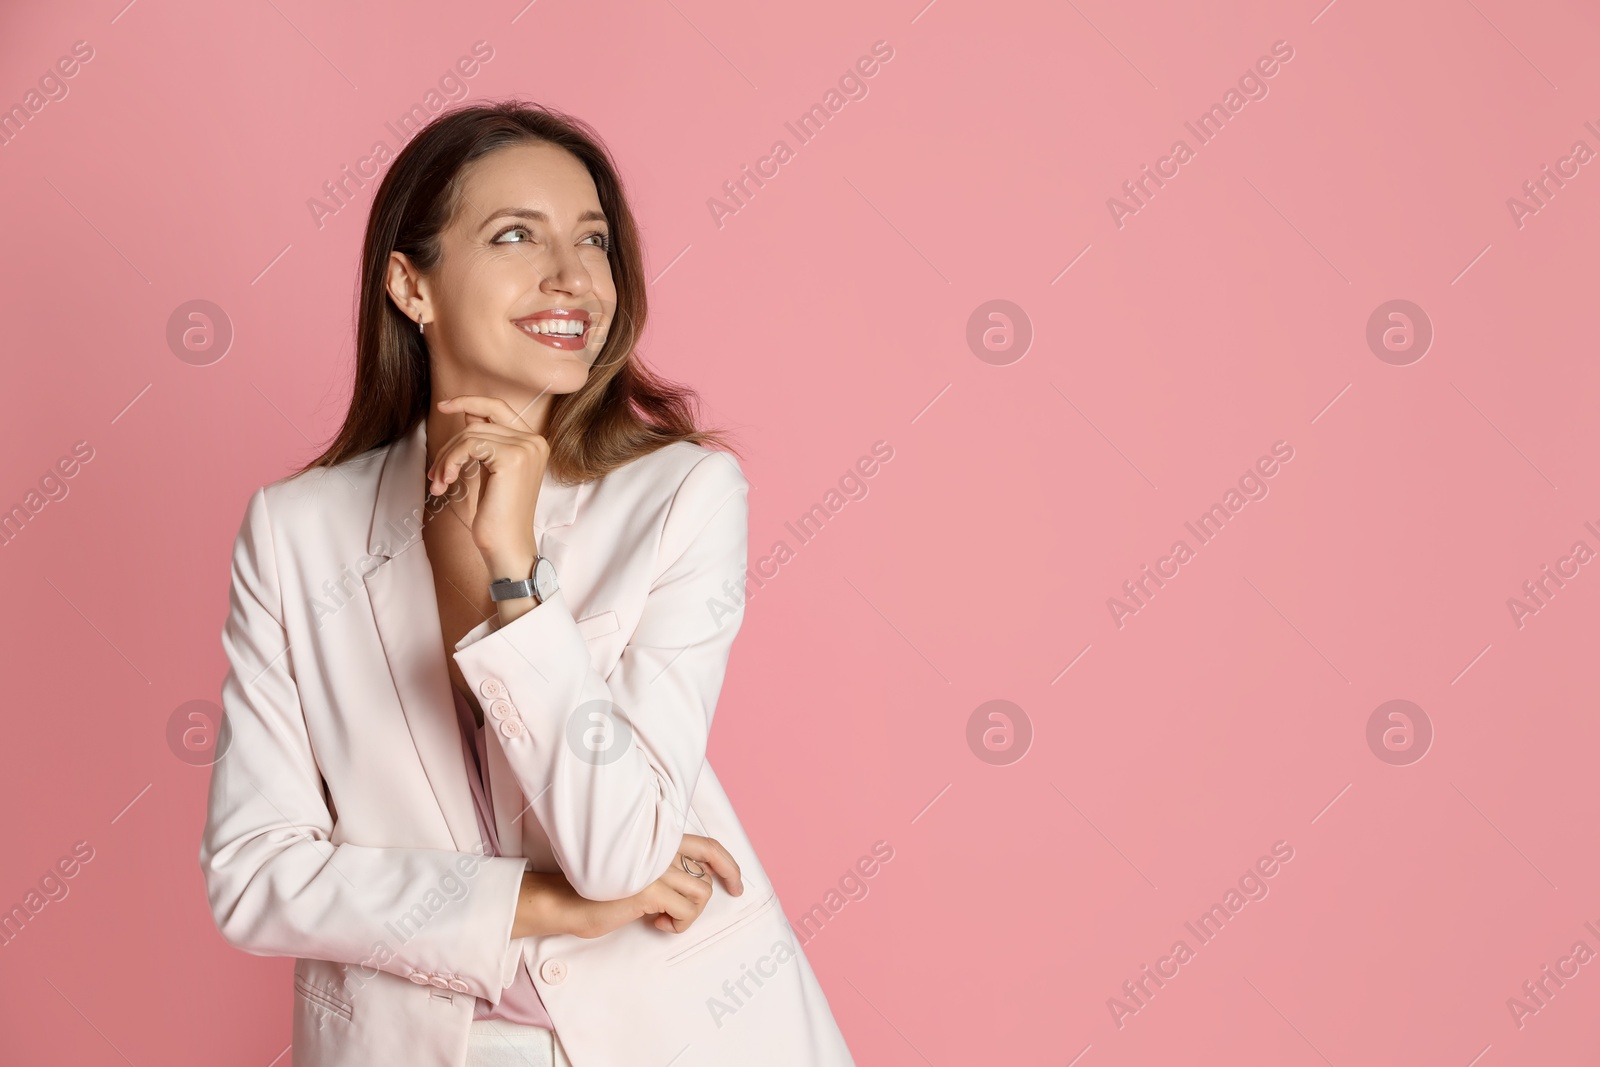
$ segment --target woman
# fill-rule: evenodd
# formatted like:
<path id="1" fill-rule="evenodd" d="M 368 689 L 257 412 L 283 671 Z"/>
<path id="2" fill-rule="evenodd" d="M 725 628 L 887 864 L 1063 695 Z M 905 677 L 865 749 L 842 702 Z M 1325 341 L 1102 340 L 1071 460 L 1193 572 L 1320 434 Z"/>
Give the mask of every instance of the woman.
<path id="1" fill-rule="evenodd" d="M 295 1067 L 528 1064 L 604 1067 L 854 1064 L 775 893 L 705 756 L 708 731 L 740 617 L 747 542 L 747 484 L 736 460 L 693 424 L 690 393 L 650 375 L 633 350 L 647 313 L 639 236 L 612 160 L 588 126 L 549 110 L 510 102 L 444 113 L 405 146 L 376 192 L 362 254 L 354 399 L 333 445 L 299 473 L 253 493 L 234 550 L 223 701 L 229 746 L 215 765 L 200 856 L 211 908 L 226 941 L 253 954 L 295 956 L 293 1044 Z"/>

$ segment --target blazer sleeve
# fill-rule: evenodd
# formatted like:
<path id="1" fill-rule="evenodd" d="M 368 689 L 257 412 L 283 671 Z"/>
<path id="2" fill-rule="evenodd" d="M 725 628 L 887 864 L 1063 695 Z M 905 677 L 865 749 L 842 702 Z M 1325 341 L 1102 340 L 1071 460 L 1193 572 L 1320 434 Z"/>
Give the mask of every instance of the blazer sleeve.
<path id="1" fill-rule="evenodd" d="M 732 455 L 716 450 L 695 463 L 675 493 L 663 524 L 651 585 L 638 624 L 613 670 L 599 674 L 562 591 L 503 626 L 494 616 L 460 641 L 453 656 L 475 693 L 504 693 L 505 709 L 486 699 L 485 711 L 515 720 L 517 727 L 491 730 L 548 837 L 557 862 L 576 893 L 593 900 L 619 899 L 640 892 L 664 873 L 681 844 L 689 801 L 705 759 L 709 731 L 732 645 L 742 620 L 748 532 L 748 484 Z"/>
<path id="2" fill-rule="evenodd" d="M 379 970 L 406 977 L 435 975 L 463 982 L 473 994 L 495 1003 L 514 977 L 521 942 L 509 938 L 526 860 L 428 848 L 372 847 L 330 841 L 333 825 L 300 703 L 281 610 L 279 575 L 264 490 L 258 490 L 250 500 L 233 552 L 230 610 L 221 635 L 229 667 L 221 693 L 229 744 L 213 768 L 199 859 L 214 920 L 227 943 L 253 954 L 321 959 L 363 967 L 369 979 Z"/>

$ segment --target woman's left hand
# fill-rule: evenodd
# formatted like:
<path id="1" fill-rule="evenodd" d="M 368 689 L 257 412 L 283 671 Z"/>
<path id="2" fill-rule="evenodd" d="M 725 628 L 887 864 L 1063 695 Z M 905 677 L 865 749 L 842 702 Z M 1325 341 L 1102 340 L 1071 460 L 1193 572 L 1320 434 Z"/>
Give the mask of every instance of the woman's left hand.
<path id="1" fill-rule="evenodd" d="M 534 510 L 551 449 L 545 437 L 534 433 L 507 402 L 495 397 L 464 395 L 438 402 L 440 412 L 464 412 L 468 425 L 439 448 L 427 473 L 432 495 L 443 495 L 462 475 L 462 468 L 477 462 L 482 479 L 472 523 L 472 537 L 494 578 L 528 578 L 537 553 L 533 522 Z"/>

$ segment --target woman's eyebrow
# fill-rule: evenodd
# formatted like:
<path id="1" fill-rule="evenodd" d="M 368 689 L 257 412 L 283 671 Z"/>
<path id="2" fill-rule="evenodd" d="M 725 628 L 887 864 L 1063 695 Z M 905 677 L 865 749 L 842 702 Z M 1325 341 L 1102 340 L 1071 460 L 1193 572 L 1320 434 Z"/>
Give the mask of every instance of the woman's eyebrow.
<path id="1" fill-rule="evenodd" d="M 549 217 L 545 213 L 533 209 L 508 207 L 496 210 L 487 216 L 482 225 L 486 226 L 493 221 L 505 217 L 510 217 L 545 223 L 549 223 Z M 607 222 L 606 218 L 602 212 L 591 209 L 586 211 L 579 215 L 577 221 L 581 223 L 590 221 Z"/>

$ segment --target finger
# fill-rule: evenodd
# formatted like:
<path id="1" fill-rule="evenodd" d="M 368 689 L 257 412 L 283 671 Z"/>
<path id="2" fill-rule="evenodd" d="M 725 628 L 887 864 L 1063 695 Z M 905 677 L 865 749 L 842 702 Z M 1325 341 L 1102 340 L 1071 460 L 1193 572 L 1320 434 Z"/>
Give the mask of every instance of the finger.
<path id="1" fill-rule="evenodd" d="M 662 913 L 658 918 L 670 920 L 672 931 L 680 933 L 687 929 L 700 914 L 701 907 L 666 884 L 661 879 L 652 885 L 651 910 Z"/>
<path id="2" fill-rule="evenodd" d="M 662 880 L 673 890 L 696 904 L 702 910 L 713 894 L 713 881 L 707 876 L 697 877 L 685 871 L 676 859 L 674 865 L 663 875 Z"/>
<path id="3" fill-rule="evenodd" d="M 475 463 L 492 473 L 513 464 L 536 461 L 537 449 L 526 435 L 502 427 L 480 424 L 460 432 L 436 455 L 432 470 L 429 474 L 430 486 L 448 486 L 459 477 L 463 468 Z M 433 490 L 436 496 L 442 490 Z"/>
<path id="4" fill-rule="evenodd" d="M 685 834 L 679 852 L 708 867 L 726 884 L 731 895 L 738 896 L 743 893 L 742 876 L 739 866 L 732 856 L 720 843 L 711 838 Z"/>
<path id="5" fill-rule="evenodd" d="M 482 417 L 496 424 L 532 433 L 532 427 L 528 425 L 511 405 L 501 398 L 466 394 L 447 399 L 438 403 L 439 410 L 447 412 L 461 412 Z"/>
<path id="6" fill-rule="evenodd" d="M 543 437 L 491 423 L 479 422 L 459 431 L 438 451 L 427 475 L 431 486 L 452 481 L 460 468 L 474 458 L 484 463 L 491 472 L 496 469 L 491 461 L 493 456 L 479 447 L 466 451 L 463 459 L 463 443 L 471 441 L 487 442 L 492 449 L 512 449 L 517 453 L 517 462 L 524 457 L 530 462 L 547 464 L 550 450 L 547 440 Z M 457 462 L 456 470 L 449 470 L 445 463 L 453 457 Z"/>
<path id="7" fill-rule="evenodd" d="M 476 435 L 487 440 L 526 441 L 530 439 L 530 435 L 525 432 L 480 419 L 469 423 L 446 439 L 436 452 L 430 471 L 436 466 L 441 456 L 468 435 Z M 532 439 L 541 439 L 536 435 L 532 435 Z"/>
<path id="8" fill-rule="evenodd" d="M 463 432 L 447 447 L 439 451 L 427 475 L 431 494 L 440 495 L 459 480 L 476 476 L 481 470 L 493 473 L 500 443 L 469 432 Z"/>

